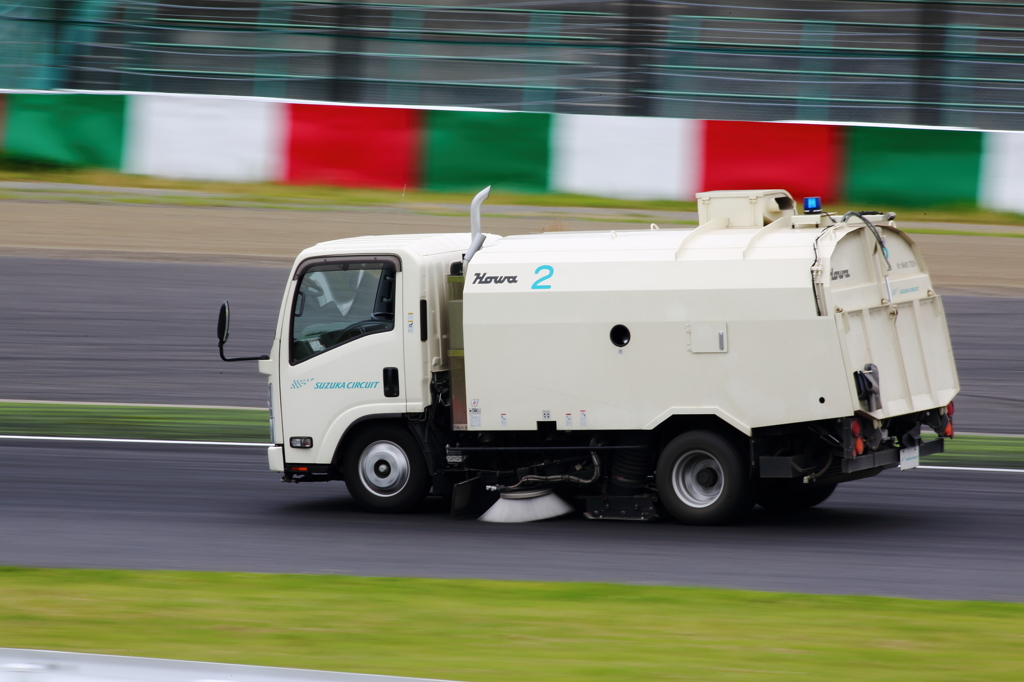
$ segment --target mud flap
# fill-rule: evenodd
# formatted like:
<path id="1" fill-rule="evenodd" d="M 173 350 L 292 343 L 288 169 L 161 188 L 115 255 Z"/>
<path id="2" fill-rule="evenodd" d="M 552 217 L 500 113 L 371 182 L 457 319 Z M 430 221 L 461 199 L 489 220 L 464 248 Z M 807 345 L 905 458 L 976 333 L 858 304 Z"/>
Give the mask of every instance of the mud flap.
<path id="1" fill-rule="evenodd" d="M 451 515 L 453 519 L 477 519 L 492 505 L 498 500 L 498 494 L 487 491 L 482 476 L 478 476 L 453 485 Z"/>

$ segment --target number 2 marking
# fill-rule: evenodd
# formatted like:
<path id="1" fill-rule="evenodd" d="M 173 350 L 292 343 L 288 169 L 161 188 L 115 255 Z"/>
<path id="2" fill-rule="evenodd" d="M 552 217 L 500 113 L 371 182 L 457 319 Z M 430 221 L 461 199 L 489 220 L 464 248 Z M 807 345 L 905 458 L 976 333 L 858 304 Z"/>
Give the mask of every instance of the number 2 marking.
<path id="1" fill-rule="evenodd" d="M 543 271 L 547 271 L 547 274 L 541 277 L 534 282 L 531 289 L 550 289 L 552 285 L 546 284 L 542 285 L 541 282 L 551 278 L 554 273 L 553 267 L 549 265 L 541 265 L 535 270 L 535 274 L 539 274 Z"/>

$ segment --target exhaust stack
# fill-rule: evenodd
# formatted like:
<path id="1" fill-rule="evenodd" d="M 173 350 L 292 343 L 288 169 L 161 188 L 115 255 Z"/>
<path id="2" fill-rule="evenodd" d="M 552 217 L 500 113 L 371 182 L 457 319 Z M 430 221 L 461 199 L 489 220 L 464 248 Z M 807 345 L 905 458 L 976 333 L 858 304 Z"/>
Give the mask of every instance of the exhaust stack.
<path id="1" fill-rule="evenodd" d="M 472 201 L 470 211 L 472 242 L 463 259 L 463 275 L 466 273 L 468 265 L 471 259 L 483 244 L 485 238 L 481 229 L 481 205 L 488 198 L 491 187 L 490 185 L 479 192 Z"/>
<path id="2" fill-rule="evenodd" d="M 477 194 L 472 201 L 470 211 L 472 240 L 461 262 L 461 270 L 456 272 L 457 263 L 453 263 L 452 271 L 447 278 L 449 351 L 448 349 L 451 384 L 451 414 L 453 431 L 467 431 L 469 426 L 466 384 L 463 326 L 463 296 L 466 270 L 470 260 L 483 244 L 485 237 L 481 229 L 480 209 L 483 202 L 488 198 L 491 187 L 488 186 Z"/>

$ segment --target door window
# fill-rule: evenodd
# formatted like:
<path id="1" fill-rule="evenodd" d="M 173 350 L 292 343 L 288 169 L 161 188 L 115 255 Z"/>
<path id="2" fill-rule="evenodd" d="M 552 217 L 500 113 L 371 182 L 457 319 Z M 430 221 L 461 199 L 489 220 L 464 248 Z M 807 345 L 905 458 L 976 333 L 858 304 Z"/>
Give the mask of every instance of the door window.
<path id="1" fill-rule="evenodd" d="M 291 363 L 295 364 L 366 335 L 392 331 L 394 327 L 396 272 L 394 263 L 377 261 L 322 263 L 310 266 L 302 272 L 293 302 L 292 313 Z"/>

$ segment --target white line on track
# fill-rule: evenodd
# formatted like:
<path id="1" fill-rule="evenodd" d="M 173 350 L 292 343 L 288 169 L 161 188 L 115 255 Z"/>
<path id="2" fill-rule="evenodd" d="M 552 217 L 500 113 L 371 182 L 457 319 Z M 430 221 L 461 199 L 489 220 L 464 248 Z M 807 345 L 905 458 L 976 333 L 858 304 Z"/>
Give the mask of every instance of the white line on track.
<path id="1" fill-rule="evenodd" d="M 992 438 L 1024 438 L 1024 434 L 1002 433 L 980 432 L 963 432 L 957 431 L 956 436 L 978 436 Z M 264 408 L 247 408 L 250 409 L 266 409 Z"/>
<path id="2" fill-rule="evenodd" d="M 254 407 L 219 405 L 209 405 L 199 404 L 195 405 L 179 404 L 143 403 L 106 402 L 84 401 L 72 401 L 62 400 L 58 401 L 46 400 L 35 400 L 8 398 L 0 398 L 0 403 L 84 406 L 90 407 L 95 406 L 169 408 L 199 409 L 232 410 L 267 411 L 267 407 Z"/>
<path id="3" fill-rule="evenodd" d="M 929 465 L 921 465 L 915 468 L 934 470 L 972 471 L 979 472 L 991 472 L 1014 473 L 1024 473 L 1024 469 L 995 468 L 983 467 L 969 467 L 951 466 Z"/>
<path id="4" fill-rule="evenodd" d="M 9 440 L 26 440 L 49 441 L 79 442 L 115 443 L 138 444 L 161 444 L 184 445 L 222 446 L 269 447 L 270 443 L 253 443 L 206 441 L 169 440 L 129 439 L 107 438 L 67 437 L 14 435 L 0 435 L 0 439 Z"/>

